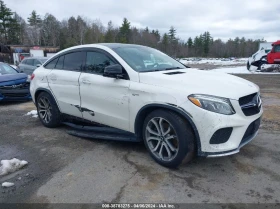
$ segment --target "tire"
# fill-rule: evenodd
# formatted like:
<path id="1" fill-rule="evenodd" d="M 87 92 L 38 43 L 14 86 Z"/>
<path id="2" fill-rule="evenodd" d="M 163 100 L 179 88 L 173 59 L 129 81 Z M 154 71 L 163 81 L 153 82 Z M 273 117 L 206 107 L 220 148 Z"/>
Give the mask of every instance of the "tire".
<path id="1" fill-rule="evenodd" d="M 152 112 L 148 115 L 144 121 L 142 133 L 143 133 L 143 138 L 145 145 L 149 152 L 152 158 L 158 163 L 163 166 L 171 168 L 175 168 L 183 163 L 187 163 L 193 159 L 195 152 L 195 138 L 192 130 L 190 126 L 182 117 L 175 113 L 171 111 L 159 109 Z"/>
<path id="2" fill-rule="evenodd" d="M 262 67 L 261 69 L 262 65 L 266 64 L 266 62 L 261 60 L 258 65 L 258 66 L 257 70 L 260 71 L 262 70 Z"/>
<path id="3" fill-rule="evenodd" d="M 61 125 L 61 115 L 57 105 L 54 99 L 50 94 L 46 92 L 41 92 L 37 98 L 36 103 L 38 114 L 38 116 L 43 125 L 49 128 L 53 128 L 57 127 Z"/>
<path id="4" fill-rule="evenodd" d="M 247 63 L 247 70 L 250 70 L 250 66 L 251 67 L 249 63 L 249 60 Z"/>

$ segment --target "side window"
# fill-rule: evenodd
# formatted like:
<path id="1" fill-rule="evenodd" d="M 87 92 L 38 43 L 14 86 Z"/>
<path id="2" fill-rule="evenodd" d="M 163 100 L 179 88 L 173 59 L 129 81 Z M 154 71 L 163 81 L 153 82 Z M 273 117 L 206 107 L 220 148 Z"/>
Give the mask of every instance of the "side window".
<path id="1" fill-rule="evenodd" d="M 55 69 L 63 69 L 64 61 L 64 57 L 66 56 L 60 56 L 57 63 L 56 64 Z"/>
<path id="2" fill-rule="evenodd" d="M 22 64 L 26 64 L 26 60 L 25 59 L 21 61 Z"/>
<path id="3" fill-rule="evenodd" d="M 27 65 L 33 66 L 34 60 L 35 59 L 27 59 L 26 62 Z"/>
<path id="4" fill-rule="evenodd" d="M 34 64 L 32 65 L 37 66 L 38 64 L 41 65 L 41 62 L 39 60 L 35 59 L 34 62 Z"/>
<path id="5" fill-rule="evenodd" d="M 274 51 L 276 52 L 280 52 L 280 45 L 276 45 Z"/>
<path id="6" fill-rule="evenodd" d="M 51 61 L 46 65 L 44 67 L 47 69 L 54 69 L 54 67 L 55 67 L 58 60 L 58 58 L 55 59 Z"/>
<path id="7" fill-rule="evenodd" d="M 85 72 L 88 73 L 99 74 L 103 74 L 105 67 L 110 66 L 108 65 L 117 64 L 112 60 L 106 55 L 100 52 L 87 52 L 86 61 Z"/>
<path id="8" fill-rule="evenodd" d="M 66 54 L 64 58 L 64 62 L 63 69 L 71 71 L 82 71 L 83 65 L 84 67 L 85 55 L 86 57 L 85 52 L 71 52 L 73 53 Z"/>

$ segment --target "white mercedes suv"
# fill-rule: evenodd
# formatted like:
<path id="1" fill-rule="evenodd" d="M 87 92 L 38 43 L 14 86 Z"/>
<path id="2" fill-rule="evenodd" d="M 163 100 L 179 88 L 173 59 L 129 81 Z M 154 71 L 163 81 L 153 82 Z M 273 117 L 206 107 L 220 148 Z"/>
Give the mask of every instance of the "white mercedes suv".
<path id="1" fill-rule="evenodd" d="M 249 142 L 257 135 L 263 111 L 258 86 L 251 82 L 231 75 L 198 70 L 188 68 L 174 59 L 155 49 L 143 46 L 124 44 L 93 44 L 72 47 L 60 52 L 50 59 L 43 65 L 35 70 L 31 77 L 31 93 L 33 100 L 36 105 L 41 122 L 47 127 L 53 128 L 58 126 L 69 116 L 89 122 L 96 123 L 130 132 L 136 137 L 131 140 L 143 140 L 151 156 L 160 164 L 167 167 L 178 167 L 181 163 L 190 161 L 195 154 L 199 156 L 214 157 L 230 155 L 239 152 L 240 148 Z"/>

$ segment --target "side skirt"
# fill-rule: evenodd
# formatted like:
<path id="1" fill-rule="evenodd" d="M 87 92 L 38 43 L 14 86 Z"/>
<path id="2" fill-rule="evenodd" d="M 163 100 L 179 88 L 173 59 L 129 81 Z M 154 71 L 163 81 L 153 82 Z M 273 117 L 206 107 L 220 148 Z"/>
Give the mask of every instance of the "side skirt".
<path id="1" fill-rule="evenodd" d="M 118 129 L 110 127 L 103 126 L 83 125 L 78 125 L 74 123 L 66 122 L 62 123 L 72 128 L 74 130 L 70 130 L 66 132 L 73 136 L 90 139 L 97 139 L 115 141 L 120 141 L 137 142 L 141 142 L 137 138 L 135 134 Z"/>

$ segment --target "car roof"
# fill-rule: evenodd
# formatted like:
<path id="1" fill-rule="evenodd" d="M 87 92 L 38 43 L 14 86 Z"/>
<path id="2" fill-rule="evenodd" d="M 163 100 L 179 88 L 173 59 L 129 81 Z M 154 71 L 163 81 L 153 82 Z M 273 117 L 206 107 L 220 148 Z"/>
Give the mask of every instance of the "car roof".
<path id="1" fill-rule="evenodd" d="M 68 48 L 61 51 L 59 53 L 73 49 L 86 48 L 94 47 L 98 47 L 99 48 L 103 46 L 104 47 L 106 47 L 112 49 L 122 47 L 147 47 L 145 46 L 133 44 L 114 43 L 98 43 L 96 44 L 91 44 L 79 45 Z"/>
<path id="2" fill-rule="evenodd" d="M 49 59 L 46 57 L 25 57 L 24 60 L 29 59 Z"/>
<path id="3" fill-rule="evenodd" d="M 116 48 L 125 47 L 147 47 L 145 46 L 133 44 L 129 44 L 117 43 L 100 43 L 97 45 L 102 45 L 112 49 Z"/>

